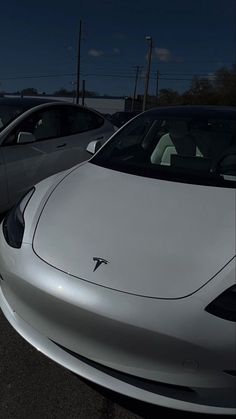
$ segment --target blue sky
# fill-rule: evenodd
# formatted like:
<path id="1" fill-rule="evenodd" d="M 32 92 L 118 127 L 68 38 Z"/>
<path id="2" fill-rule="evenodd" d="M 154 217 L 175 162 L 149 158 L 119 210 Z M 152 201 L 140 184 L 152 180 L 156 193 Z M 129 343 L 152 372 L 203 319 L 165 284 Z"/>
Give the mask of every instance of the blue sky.
<path id="1" fill-rule="evenodd" d="M 133 91 L 135 66 L 143 66 L 143 77 L 145 73 L 147 48 L 146 34 L 152 36 L 154 45 L 151 71 L 150 94 L 155 92 L 157 69 L 161 73 L 160 88 L 172 88 L 182 91 L 188 87 L 193 74 L 209 76 L 222 66 L 230 67 L 236 61 L 236 0 L 151 0 L 147 1 L 131 0 L 69 0 L 65 1 L 43 0 L 36 2 L 29 0 L 9 0 L 0 4 L 0 29 L 1 49 L 0 90 L 12 91 L 32 86 L 42 91 L 51 92 L 61 87 L 72 89 L 75 80 L 77 44 L 79 20 L 83 21 L 83 39 L 81 49 L 81 78 L 86 80 L 86 88 L 97 92 L 116 95 L 131 95 Z M 144 77 L 138 83 L 138 93 L 143 93 Z"/>

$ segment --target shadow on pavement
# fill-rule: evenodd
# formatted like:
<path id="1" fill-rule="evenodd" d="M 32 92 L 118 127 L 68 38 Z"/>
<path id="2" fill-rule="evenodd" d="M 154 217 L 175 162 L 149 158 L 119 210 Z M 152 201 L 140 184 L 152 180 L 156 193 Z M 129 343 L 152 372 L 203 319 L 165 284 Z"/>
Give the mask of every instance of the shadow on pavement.
<path id="1" fill-rule="evenodd" d="M 180 417 L 183 419 L 213 419 L 217 418 L 222 419 L 225 417 L 222 415 L 211 415 L 181 411 L 164 407 L 153 405 L 130 398 L 114 392 L 110 390 L 104 388 L 96 384 L 92 383 L 81 377 L 76 377 L 78 378 L 100 394 L 107 399 L 116 404 L 126 409 L 132 413 L 140 416 L 146 419 L 153 419 L 167 417 L 171 419 L 176 419 Z"/>

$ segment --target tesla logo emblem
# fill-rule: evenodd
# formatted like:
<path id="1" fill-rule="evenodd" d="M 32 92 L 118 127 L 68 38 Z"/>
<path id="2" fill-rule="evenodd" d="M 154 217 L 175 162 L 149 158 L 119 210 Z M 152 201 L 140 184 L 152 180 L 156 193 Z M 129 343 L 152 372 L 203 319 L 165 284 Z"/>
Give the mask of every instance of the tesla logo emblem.
<path id="1" fill-rule="evenodd" d="M 97 270 L 102 263 L 106 264 L 110 263 L 106 260 L 98 257 L 93 257 L 93 261 L 97 263 L 96 264 L 94 268 L 93 272 Z"/>

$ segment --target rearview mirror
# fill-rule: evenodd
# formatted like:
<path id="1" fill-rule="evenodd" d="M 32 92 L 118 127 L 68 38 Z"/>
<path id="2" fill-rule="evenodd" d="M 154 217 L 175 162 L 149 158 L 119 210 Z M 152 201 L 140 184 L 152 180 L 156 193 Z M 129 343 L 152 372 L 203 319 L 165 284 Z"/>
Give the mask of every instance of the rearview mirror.
<path id="1" fill-rule="evenodd" d="M 97 140 L 93 141 L 91 141 L 88 145 L 86 149 L 87 152 L 91 154 L 95 154 L 100 148 L 102 145 L 101 141 Z"/>
<path id="2" fill-rule="evenodd" d="M 36 140 L 35 136 L 32 133 L 28 132 L 20 132 L 18 135 L 17 140 L 17 144 L 25 144 L 35 142 Z"/>

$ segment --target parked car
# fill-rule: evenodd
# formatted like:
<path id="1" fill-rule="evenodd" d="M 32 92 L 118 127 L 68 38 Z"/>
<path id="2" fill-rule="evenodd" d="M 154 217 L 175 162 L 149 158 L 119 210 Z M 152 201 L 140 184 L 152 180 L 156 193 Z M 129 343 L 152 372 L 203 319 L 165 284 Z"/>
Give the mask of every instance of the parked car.
<path id="1" fill-rule="evenodd" d="M 114 132 L 114 126 L 96 111 L 65 102 L 56 102 L 43 99 L 0 98 L 0 105 L 0 213 L 13 205 L 31 186 L 50 175 L 69 168 L 88 157 L 86 147 L 91 140 L 100 140 L 103 144 Z"/>
<path id="2" fill-rule="evenodd" d="M 135 111 L 131 112 L 125 111 L 123 112 L 117 112 L 113 114 L 110 118 L 111 123 L 117 127 L 119 128 L 122 126 L 131 119 L 140 113 L 141 112 Z"/>
<path id="3" fill-rule="evenodd" d="M 18 116 L 27 110 L 41 104 L 46 103 L 50 103 L 53 101 L 47 98 L 29 97 L 5 97 L 4 95 L 0 97 L 0 132 L 11 122 Z"/>
<path id="4" fill-rule="evenodd" d="M 75 373 L 112 390 L 150 403 L 188 411 L 213 414 L 236 414 L 235 383 L 236 369 L 235 365 L 236 353 L 235 331 L 236 321 L 235 246 L 236 128 L 236 110 L 231 108 L 185 107 L 174 107 L 145 112 L 123 127 L 89 160 L 66 172 L 50 177 L 33 187 L 3 221 L 0 231 L 0 305 L 9 322 L 23 337 L 44 354 Z M 92 154 L 99 144 L 96 140 L 88 145 L 88 151 Z"/>

